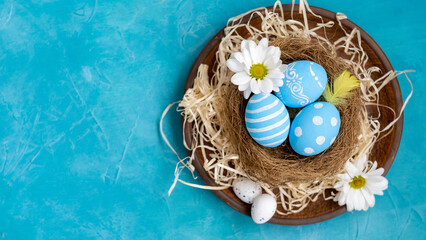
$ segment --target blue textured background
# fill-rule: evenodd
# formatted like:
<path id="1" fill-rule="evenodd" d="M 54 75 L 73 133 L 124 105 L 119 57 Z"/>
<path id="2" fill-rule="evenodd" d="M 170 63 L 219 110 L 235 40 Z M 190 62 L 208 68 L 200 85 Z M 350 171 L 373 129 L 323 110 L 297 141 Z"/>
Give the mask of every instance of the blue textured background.
<path id="1" fill-rule="evenodd" d="M 161 1 L 135 0 L 122 1 L 92 0 L 1 0 L 0 5 L 0 239 L 207 239 L 239 238 L 246 239 L 273 238 L 290 239 L 302 238 L 311 239 L 332 237 L 336 239 L 425 239 L 425 170 L 425 100 L 425 46 L 426 41 L 424 1 L 343 1 L 339 0 L 311 1 L 309 4 L 346 13 L 350 19 L 363 28 L 379 43 L 397 70 L 416 69 L 416 73 L 410 74 L 415 86 L 415 92 L 405 114 L 404 132 L 400 149 L 394 164 L 388 175 L 390 185 L 384 196 L 377 199 L 376 206 L 367 212 L 348 213 L 326 222 L 305 226 L 256 225 L 247 217 L 235 211 L 222 202 L 211 192 L 192 188 L 178 184 L 170 198 L 166 195 L 172 182 L 176 158 L 160 138 L 158 123 L 163 109 L 171 102 L 181 98 L 186 77 L 195 58 L 210 38 L 225 25 L 228 18 L 257 7 L 272 5 L 272 0 Z M 180 117 L 173 112 L 165 120 L 166 132 L 182 157 L 186 154 L 181 141 Z M 401 79 L 402 90 L 406 94 L 409 90 L 409 85 Z M 191 180 L 189 173 L 183 172 L 182 179 Z"/>

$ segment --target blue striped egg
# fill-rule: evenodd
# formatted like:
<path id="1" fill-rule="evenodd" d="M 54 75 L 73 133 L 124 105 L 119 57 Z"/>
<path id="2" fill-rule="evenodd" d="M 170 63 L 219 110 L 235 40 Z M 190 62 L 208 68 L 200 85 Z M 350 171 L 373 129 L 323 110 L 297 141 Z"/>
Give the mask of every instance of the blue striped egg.
<path id="1" fill-rule="evenodd" d="M 289 141 L 291 146 L 294 151 L 301 155 L 308 156 L 319 154 L 333 144 L 339 132 L 340 126 L 340 116 L 336 107 L 328 102 L 315 102 L 303 108 L 293 120 L 289 135 Z"/>
<path id="2" fill-rule="evenodd" d="M 320 65 L 311 61 L 301 60 L 303 61 L 296 61 L 291 63 L 284 72 L 283 85 L 279 88 L 279 92 L 275 92 L 278 98 L 288 107 L 296 108 L 303 107 L 317 100 L 322 95 L 327 83 L 327 74 L 324 68 Z"/>
<path id="3" fill-rule="evenodd" d="M 275 147 L 283 143 L 287 138 L 290 126 L 290 121 L 288 111 L 282 102 L 275 96 L 271 94 L 264 95 L 262 94 L 256 94 L 251 97 L 246 107 L 245 116 L 245 121 L 247 129 L 251 137 L 259 144 L 266 147 Z"/>

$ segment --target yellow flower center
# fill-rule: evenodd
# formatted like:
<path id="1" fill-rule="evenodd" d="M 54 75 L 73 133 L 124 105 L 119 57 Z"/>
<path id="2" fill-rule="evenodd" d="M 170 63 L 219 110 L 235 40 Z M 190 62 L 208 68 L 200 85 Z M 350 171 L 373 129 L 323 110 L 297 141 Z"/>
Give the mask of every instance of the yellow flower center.
<path id="1" fill-rule="evenodd" d="M 250 69 L 250 73 L 251 77 L 256 79 L 263 80 L 265 76 L 266 76 L 268 71 L 265 65 L 259 63 L 257 64 L 253 64 Z"/>
<path id="2" fill-rule="evenodd" d="M 352 177 L 352 182 L 349 183 L 350 186 L 355 189 L 360 189 L 365 186 L 366 182 L 365 178 L 364 178 L 361 176 L 357 176 L 353 178 Z"/>

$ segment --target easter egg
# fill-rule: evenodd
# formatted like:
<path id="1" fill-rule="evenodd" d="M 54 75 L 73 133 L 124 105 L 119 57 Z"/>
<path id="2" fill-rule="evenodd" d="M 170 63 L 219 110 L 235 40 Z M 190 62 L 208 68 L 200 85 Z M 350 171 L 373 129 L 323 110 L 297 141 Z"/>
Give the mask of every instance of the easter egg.
<path id="1" fill-rule="evenodd" d="M 290 122 L 289 115 L 285 106 L 277 97 L 272 94 L 256 94 L 251 97 L 246 107 L 245 114 L 245 123 L 250 136 L 259 144 L 266 147 L 275 147 L 283 143 L 287 138 L 290 126 Z"/>
<path id="2" fill-rule="evenodd" d="M 317 100 L 323 92 L 327 83 L 327 76 L 326 72 L 322 66 L 314 62 L 303 60 L 293 62 L 287 66 L 287 68 L 284 72 L 283 85 L 279 88 L 279 92 L 275 92 L 276 96 L 283 102 L 285 106 L 296 108 L 303 107 Z"/>
<path id="3" fill-rule="evenodd" d="M 244 202 L 250 204 L 252 204 L 255 197 L 256 197 L 262 193 L 262 190 L 260 186 L 254 182 L 247 178 L 239 178 L 234 181 L 233 186 L 233 190 L 237 197 Z"/>
<path id="4" fill-rule="evenodd" d="M 308 156 L 319 154 L 328 148 L 335 140 L 339 132 L 340 126 L 340 115 L 335 106 L 327 102 L 315 102 L 303 108 L 293 120 L 289 135 L 289 141 L 291 146 L 294 151 L 301 155 Z"/>
<path id="5" fill-rule="evenodd" d="M 254 199 L 251 209 L 251 216 L 254 222 L 258 224 L 262 224 L 265 223 L 271 219 L 275 213 L 277 207 L 277 203 L 275 199 L 275 198 L 268 194 L 262 194 Z"/>

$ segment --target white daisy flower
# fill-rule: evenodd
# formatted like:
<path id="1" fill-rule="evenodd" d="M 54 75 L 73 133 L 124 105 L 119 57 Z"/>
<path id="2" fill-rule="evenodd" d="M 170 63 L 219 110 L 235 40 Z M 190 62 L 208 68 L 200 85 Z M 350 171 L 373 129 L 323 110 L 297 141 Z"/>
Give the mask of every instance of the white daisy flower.
<path id="1" fill-rule="evenodd" d="M 374 162 L 373 166 L 368 170 L 367 157 L 363 156 L 353 163 L 348 161 L 345 166 L 346 173 L 338 175 L 339 180 L 334 187 L 338 192 L 333 201 L 337 201 L 340 206 L 346 205 L 348 211 L 357 210 L 362 210 L 366 211 L 369 207 L 373 207 L 375 204 L 375 195 L 383 195 L 383 191 L 388 188 L 388 181 L 385 177 L 381 176 L 384 172 L 383 168 L 377 168 L 377 162 Z"/>
<path id="2" fill-rule="evenodd" d="M 264 94 L 268 94 L 274 91 L 279 92 L 279 87 L 283 85 L 284 71 L 288 65 L 284 65 L 280 59 L 281 52 L 278 47 L 268 46 L 268 40 L 264 38 L 260 40 L 258 46 L 253 40 L 243 40 L 241 44 L 241 52 L 236 52 L 232 53 L 230 59 L 227 60 L 226 64 L 230 70 L 236 73 L 231 77 L 231 82 L 236 85 L 238 85 L 238 89 L 244 92 L 244 96 L 247 100 L 251 93 L 257 94 L 261 93 Z"/>

